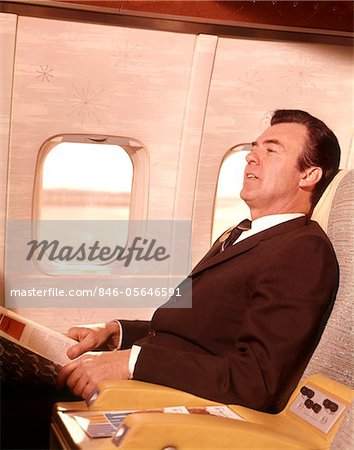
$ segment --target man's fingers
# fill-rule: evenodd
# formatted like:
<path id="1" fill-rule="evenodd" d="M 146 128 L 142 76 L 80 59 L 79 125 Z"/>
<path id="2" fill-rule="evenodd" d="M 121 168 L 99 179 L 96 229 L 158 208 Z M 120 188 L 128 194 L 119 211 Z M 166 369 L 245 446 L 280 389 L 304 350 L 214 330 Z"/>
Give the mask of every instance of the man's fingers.
<path id="1" fill-rule="evenodd" d="M 88 356 L 83 356 L 85 357 L 79 359 L 64 366 L 60 371 L 57 378 L 57 382 L 59 386 L 63 386 L 66 384 L 69 388 L 75 395 L 83 397 L 85 399 L 89 398 L 92 393 L 96 388 L 96 385 L 87 371 L 88 367 L 86 367 L 86 363 L 87 364 L 91 365 L 92 357 Z"/>
<path id="2" fill-rule="evenodd" d="M 66 381 L 70 375 L 74 370 L 77 366 L 77 361 L 75 361 L 70 363 L 69 363 L 62 367 L 58 374 L 57 379 L 57 384 L 62 387 L 65 385 Z"/>
<path id="3" fill-rule="evenodd" d="M 90 329 L 81 327 L 72 327 L 64 333 L 66 336 L 78 341 L 82 340 L 87 334 L 87 333 L 91 331 Z"/>
<path id="4" fill-rule="evenodd" d="M 78 396 L 82 396 L 82 394 L 86 386 L 89 382 L 89 379 L 86 374 L 81 371 L 80 372 L 80 368 L 76 368 L 68 378 L 66 383 L 69 388 L 74 394 Z"/>
<path id="5" fill-rule="evenodd" d="M 130 350 L 125 350 L 120 352 L 101 352 L 87 353 L 74 361 L 68 363 L 61 369 L 58 375 L 57 381 L 60 386 L 67 385 L 76 395 L 80 395 L 86 400 L 90 398 L 99 382 L 106 379 L 129 379 L 130 374 L 129 369 L 129 364 Z"/>
<path id="6" fill-rule="evenodd" d="M 70 359 L 74 359 L 86 352 L 87 351 L 92 349 L 88 346 L 82 343 L 79 343 L 74 345 L 67 350 L 67 355 Z"/>
<path id="7" fill-rule="evenodd" d="M 100 349 L 108 344 L 108 348 L 112 346 L 110 341 L 113 339 L 113 348 L 117 347 L 119 339 L 119 328 L 116 322 L 108 322 L 106 325 L 96 324 L 95 328 L 79 327 L 71 327 L 66 333 L 67 336 L 79 342 L 79 344 L 73 345 L 67 352 L 67 356 L 71 359 L 77 358 L 79 356 L 88 351 Z M 114 339 L 112 337 L 112 335 L 116 335 Z"/>
<path id="8" fill-rule="evenodd" d="M 71 359 L 77 358 L 79 356 L 89 351 L 94 350 L 100 345 L 100 341 L 97 338 L 96 334 L 93 333 L 88 330 L 89 332 L 84 335 L 80 336 L 79 341 L 79 343 L 74 345 L 67 350 L 67 356 Z"/>
<path id="9" fill-rule="evenodd" d="M 89 381 L 86 385 L 84 389 L 81 394 L 82 397 L 86 400 L 88 400 L 95 391 L 96 391 L 97 387 L 94 383 Z"/>

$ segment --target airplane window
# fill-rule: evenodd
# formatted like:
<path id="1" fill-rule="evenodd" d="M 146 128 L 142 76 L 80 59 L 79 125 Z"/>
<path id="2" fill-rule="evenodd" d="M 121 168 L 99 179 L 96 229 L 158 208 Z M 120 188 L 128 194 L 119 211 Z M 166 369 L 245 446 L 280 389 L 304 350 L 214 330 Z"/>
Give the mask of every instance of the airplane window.
<path id="1" fill-rule="evenodd" d="M 47 155 L 43 163 L 41 192 L 39 210 L 39 218 L 43 220 L 94 220 L 98 218 L 105 220 L 123 219 L 128 220 L 133 172 L 133 167 L 130 157 L 124 149 L 117 145 L 78 143 L 63 142 L 55 146 Z"/>
<path id="2" fill-rule="evenodd" d="M 231 148 L 226 154 L 222 162 L 219 173 L 215 200 L 214 203 L 214 213 L 212 229 L 212 243 L 228 228 L 238 223 L 245 218 L 249 217 L 249 208 L 240 197 L 240 192 L 242 188 L 243 180 L 243 174 L 246 163 L 245 159 L 250 149 L 250 144 L 240 144 Z"/>
<path id="3" fill-rule="evenodd" d="M 79 248 L 80 243 L 103 237 L 114 240 L 115 245 L 126 245 L 131 220 L 146 220 L 147 203 L 148 157 L 144 147 L 139 141 L 124 137 L 70 135 L 54 136 L 45 142 L 40 151 L 37 167 L 33 208 L 33 217 L 35 225 L 33 229 L 33 238 L 39 241 L 46 238 L 49 229 L 56 240 L 56 235 L 64 236 L 66 245 Z M 79 273 L 84 263 L 64 262 L 60 264 L 51 260 L 50 264 L 42 264 L 44 273 L 55 275 L 62 272 L 63 267 L 67 268 L 75 265 Z M 111 230 L 113 226 L 112 236 L 107 230 Z"/>

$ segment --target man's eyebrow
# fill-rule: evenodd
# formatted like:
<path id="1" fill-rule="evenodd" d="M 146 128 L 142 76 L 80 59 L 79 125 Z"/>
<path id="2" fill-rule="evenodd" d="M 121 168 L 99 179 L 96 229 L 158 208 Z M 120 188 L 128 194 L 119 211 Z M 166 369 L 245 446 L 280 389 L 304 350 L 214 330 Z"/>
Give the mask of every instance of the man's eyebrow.
<path id="1" fill-rule="evenodd" d="M 278 145 L 284 148 L 285 148 L 284 146 L 279 140 L 275 139 L 269 139 L 262 142 L 264 144 L 273 144 Z M 255 146 L 259 146 L 259 142 L 257 141 L 255 141 L 251 143 L 252 147 Z"/>

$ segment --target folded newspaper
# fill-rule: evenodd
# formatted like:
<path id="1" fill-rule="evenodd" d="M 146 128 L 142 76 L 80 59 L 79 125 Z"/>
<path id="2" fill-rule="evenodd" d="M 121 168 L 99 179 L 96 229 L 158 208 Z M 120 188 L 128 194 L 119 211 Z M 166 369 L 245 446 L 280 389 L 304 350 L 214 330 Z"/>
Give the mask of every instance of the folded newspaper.
<path id="1" fill-rule="evenodd" d="M 77 342 L 76 341 L 46 327 L 30 320 L 3 307 L 0 307 L 0 353 L 1 357 L 0 366 L 0 374 L 2 380 L 21 380 L 30 383 L 44 383 L 55 385 L 57 373 L 61 367 L 71 360 L 66 356 L 66 350 Z"/>

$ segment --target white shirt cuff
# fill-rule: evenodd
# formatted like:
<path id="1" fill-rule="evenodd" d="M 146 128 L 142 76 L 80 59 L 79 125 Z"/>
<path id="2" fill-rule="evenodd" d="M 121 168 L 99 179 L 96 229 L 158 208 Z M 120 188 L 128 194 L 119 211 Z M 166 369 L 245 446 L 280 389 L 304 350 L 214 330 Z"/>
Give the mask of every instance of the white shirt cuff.
<path id="1" fill-rule="evenodd" d="M 130 378 L 133 378 L 133 376 L 135 368 L 136 363 L 141 350 L 141 347 L 136 345 L 133 345 L 131 349 L 131 350 L 128 367 L 129 369 L 130 374 Z"/>
<path id="2" fill-rule="evenodd" d="M 119 328 L 119 341 L 117 347 L 117 349 L 121 349 L 123 337 L 123 332 L 121 323 L 118 321 L 117 321 Z"/>

